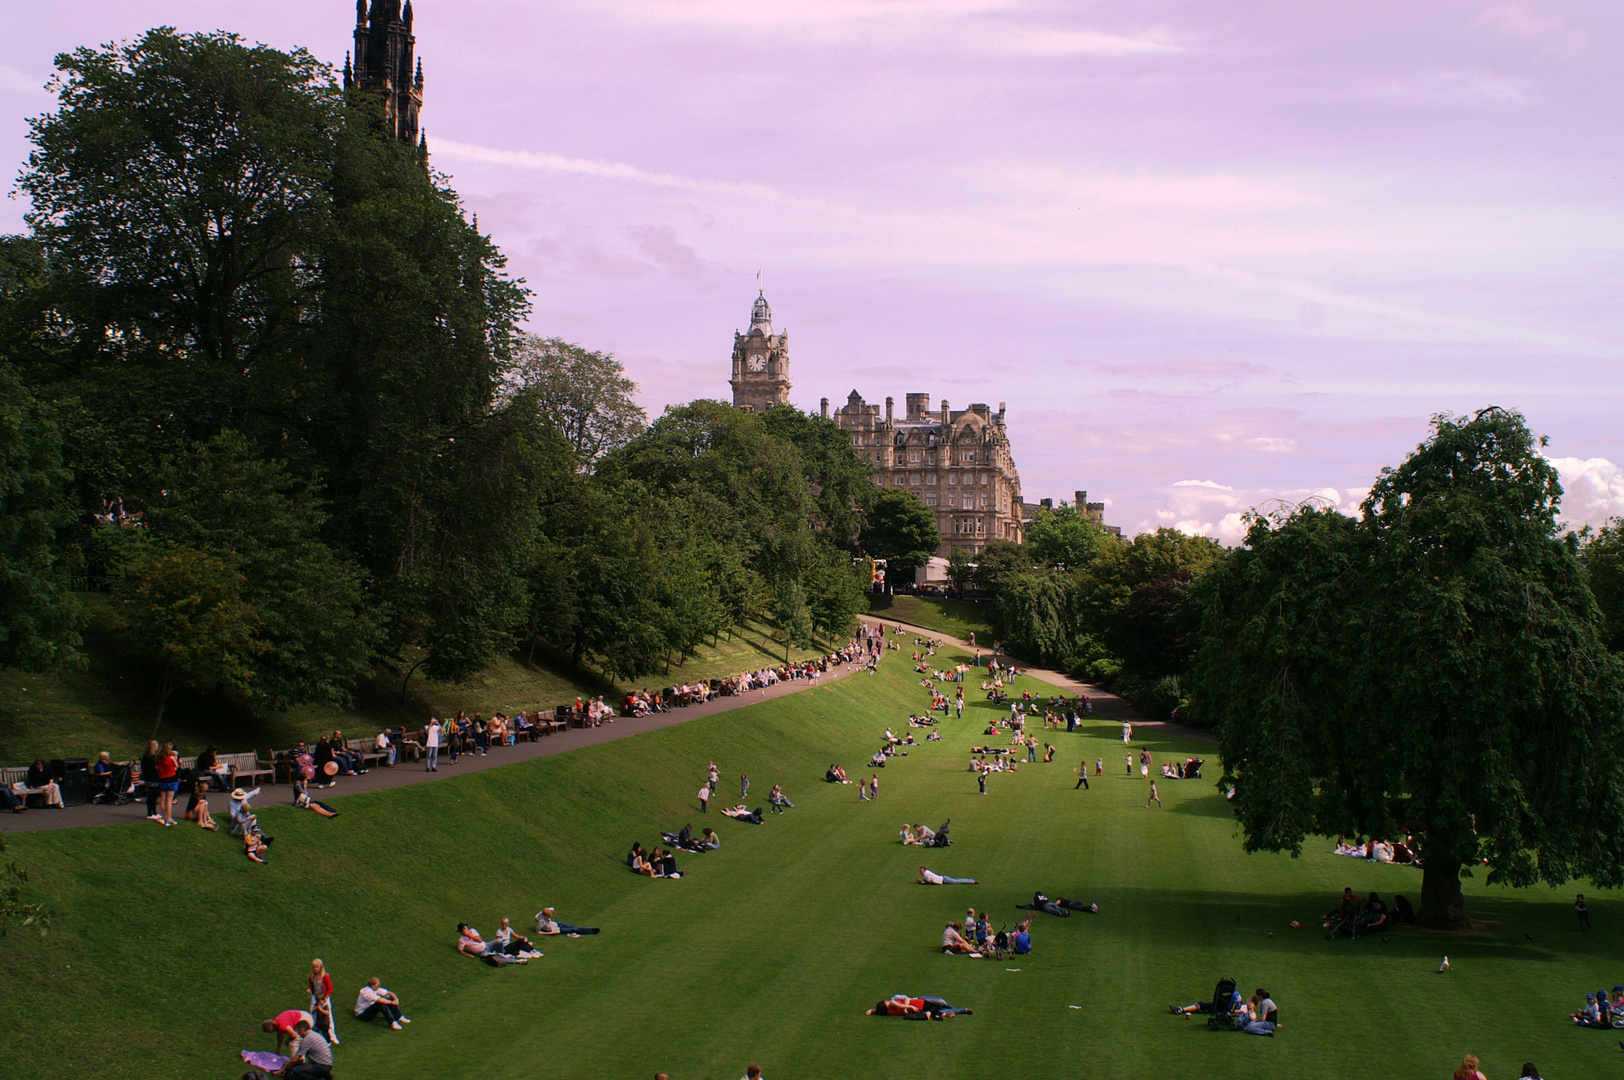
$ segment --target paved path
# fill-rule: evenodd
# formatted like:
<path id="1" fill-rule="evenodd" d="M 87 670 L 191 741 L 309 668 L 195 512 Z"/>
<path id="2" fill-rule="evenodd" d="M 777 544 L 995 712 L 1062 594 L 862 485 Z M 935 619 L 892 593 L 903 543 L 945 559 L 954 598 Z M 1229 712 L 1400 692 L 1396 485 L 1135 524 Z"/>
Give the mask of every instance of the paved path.
<path id="1" fill-rule="evenodd" d="M 823 685 L 863 669 L 861 663 L 840 665 L 818 679 L 782 682 L 769 688 L 639 718 L 620 718 L 596 728 L 573 729 L 501 749 L 484 756 L 462 755 L 454 766 L 443 750 L 438 773 L 427 773 L 421 764 L 408 761 L 393 767 L 376 767 L 361 776 L 339 777 L 337 786 L 314 793 L 314 797 L 327 800 L 355 793 L 382 790 L 528 761 L 599 744 L 709 716 Z M 144 798 L 122 806 L 87 804 L 60 809 L 31 809 L 22 814 L 0 813 L 0 832 L 10 833 L 146 822 Z M 263 808 L 292 800 L 289 785 L 267 785 L 256 803 Z M 223 825 L 230 801 L 223 794 L 211 794 L 211 811 Z M 177 814 L 185 807 L 186 794 L 177 795 Z M 191 824 L 177 817 L 177 827 Z"/>
<path id="2" fill-rule="evenodd" d="M 1129 703 L 1117 696 L 1092 684 L 1083 683 L 1058 672 L 1018 664 L 1023 672 L 1055 685 L 1070 694 L 1086 694 L 1093 704 L 1095 716 L 1113 720 L 1131 722 L 1136 727 L 1154 728 L 1181 737 L 1216 745 L 1219 740 L 1209 732 L 1168 721 L 1147 720 Z M 923 635 L 946 641 L 973 652 L 973 647 L 966 641 L 941 632 L 894 619 L 864 616 L 865 621 L 882 623 L 889 626 L 900 626 Z"/>

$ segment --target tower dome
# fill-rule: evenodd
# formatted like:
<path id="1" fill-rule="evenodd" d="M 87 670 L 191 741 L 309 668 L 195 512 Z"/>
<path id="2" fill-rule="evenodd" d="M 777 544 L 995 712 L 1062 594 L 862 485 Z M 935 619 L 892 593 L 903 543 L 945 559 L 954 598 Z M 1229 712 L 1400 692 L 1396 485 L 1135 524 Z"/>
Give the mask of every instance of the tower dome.
<path id="1" fill-rule="evenodd" d="M 758 299 L 753 303 L 751 318 L 751 329 L 760 328 L 765 334 L 772 335 L 771 309 L 763 294 L 758 294 Z"/>

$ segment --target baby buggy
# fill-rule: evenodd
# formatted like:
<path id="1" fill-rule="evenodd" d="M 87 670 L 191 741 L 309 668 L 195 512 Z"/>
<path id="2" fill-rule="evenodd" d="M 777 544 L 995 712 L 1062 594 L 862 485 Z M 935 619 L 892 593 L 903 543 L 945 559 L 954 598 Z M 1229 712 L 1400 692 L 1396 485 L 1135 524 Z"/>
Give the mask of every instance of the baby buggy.
<path id="1" fill-rule="evenodd" d="M 930 841 L 928 846 L 945 848 L 951 844 L 949 833 L 951 823 L 949 818 L 943 824 Z"/>
<path id="2" fill-rule="evenodd" d="M 1208 1028 L 1218 1030 L 1232 1030 L 1240 1026 L 1240 1019 L 1235 980 L 1226 977 L 1220 979 L 1216 986 L 1212 1000 L 1212 1011 L 1208 1018 Z"/>

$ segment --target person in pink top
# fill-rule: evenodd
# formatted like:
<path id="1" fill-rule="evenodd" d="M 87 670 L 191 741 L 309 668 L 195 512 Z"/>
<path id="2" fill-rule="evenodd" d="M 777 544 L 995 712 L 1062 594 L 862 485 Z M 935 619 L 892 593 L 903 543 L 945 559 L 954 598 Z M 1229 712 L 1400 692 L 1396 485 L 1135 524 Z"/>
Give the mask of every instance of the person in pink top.
<path id="1" fill-rule="evenodd" d="M 296 1026 L 301 1019 L 307 1023 L 313 1023 L 313 1018 L 309 1012 L 301 1010 L 287 1010 L 272 1018 L 262 1022 L 262 1031 L 276 1034 L 276 1053 L 281 1054 L 285 1042 L 291 1046 L 297 1038 Z"/>

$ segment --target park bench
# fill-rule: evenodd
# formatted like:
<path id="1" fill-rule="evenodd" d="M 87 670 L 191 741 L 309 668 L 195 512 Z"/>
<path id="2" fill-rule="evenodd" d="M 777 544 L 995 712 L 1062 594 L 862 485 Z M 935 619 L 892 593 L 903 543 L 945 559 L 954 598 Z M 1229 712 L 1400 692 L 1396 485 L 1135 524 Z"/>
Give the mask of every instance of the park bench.
<path id="1" fill-rule="evenodd" d="M 253 751 L 248 752 L 220 755 L 219 760 L 231 768 L 232 785 L 246 789 L 257 786 L 258 779 L 265 777 L 275 784 L 275 770 L 270 762 L 261 761 Z"/>
<path id="2" fill-rule="evenodd" d="M 345 738 L 345 747 L 349 752 L 360 755 L 364 769 L 379 763 L 388 761 L 388 752 L 377 749 L 374 739 Z"/>
<path id="3" fill-rule="evenodd" d="M 0 782 L 22 797 L 25 805 L 36 805 L 28 801 L 37 797 L 39 806 L 45 806 L 45 789 L 26 786 L 28 767 L 6 767 L 0 770 Z"/>

